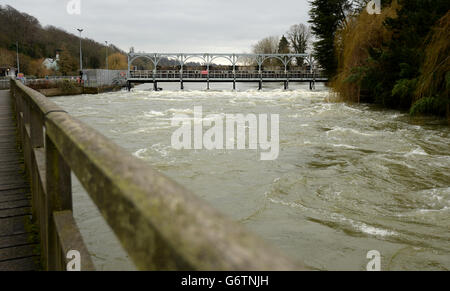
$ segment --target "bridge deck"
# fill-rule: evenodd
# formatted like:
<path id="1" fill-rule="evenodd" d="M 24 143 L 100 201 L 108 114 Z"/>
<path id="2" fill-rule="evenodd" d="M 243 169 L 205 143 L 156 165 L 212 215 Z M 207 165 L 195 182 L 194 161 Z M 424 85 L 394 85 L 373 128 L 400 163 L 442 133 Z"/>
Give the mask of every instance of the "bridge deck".
<path id="1" fill-rule="evenodd" d="M 183 71 L 182 73 L 178 71 L 148 71 L 132 71 L 128 72 L 127 81 L 135 83 L 171 82 L 245 82 L 283 82 L 327 82 L 328 78 L 320 73 L 312 73 L 305 71 L 263 71 L 260 73 L 257 71 L 239 71 L 235 72 L 231 71 Z"/>
<path id="2" fill-rule="evenodd" d="M 17 151 L 16 134 L 16 129 L 13 120 L 13 115 L 11 105 L 11 98 L 9 92 L 10 91 L 0 91 L 0 271 L 28 271 L 38 269 L 35 263 L 37 258 L 32 251 L 38 245 L 34 242 L 30 241 L 32 235 L 25 225 L 27 217 L 31 215 L 30 206 L 30 188 L 24 175 L 24 168 L 23 155 Z"/>
<path id="3" fill-rule="evenodd" d="M 277 79 L 273 78 L 259 79 L 253 78 L 255 79 L 234 79 L 230 78 L 218 79 L 194 78 L 179 79 L 177 78 L 155 78 L 154 80 L 151 78 L 128 78 L 127 80 L 133 83 L 144 83 L 163 82 L 180 82 L 182 81 L 187 83 L 191 82 L 194 83 L 204 83 L 208 82 L 213 83 L 231 83 L 234 81 L 237 83 L 256 83 L 260 81 L 267 83 L 282 83 L 286 81 L 293 83 L 297 82 L 298 83 L 305 82 L 303 83 L 312 82 L 328 82 L 328 78 L 309 78 L 287 79 Z"/>

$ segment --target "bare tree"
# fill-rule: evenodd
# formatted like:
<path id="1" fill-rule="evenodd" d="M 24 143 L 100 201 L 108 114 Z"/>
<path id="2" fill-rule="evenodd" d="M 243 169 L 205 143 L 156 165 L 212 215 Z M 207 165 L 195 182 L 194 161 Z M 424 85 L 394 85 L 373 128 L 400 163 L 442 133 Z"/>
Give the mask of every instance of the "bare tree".
<path id="1" fill-rule="evenodd" d="M 238 63 L 240 64 L 238 65 L 245 66 L 255 66 L 255 62 L 253 58 L 249 57 L 240 57 Z M 245 53 L 247 53 L 246 51 Z"/>
<path id="2" fill-rule="evenodd" d="M 253 46 L 252 52 L 255 54 L 276 54 L 278 53 L 279 43 L 279 37 L 277 36 L 271 36 L 265 38 L 261 40 Z M 278 63 L 276 59 L 272 59 L 265 61 L 268 62 L 270 66 L 274 66 L 278 65 Z"/>
<path id="3" fill-rule="evenodd" d="M 271 36 L 265 38 L 261 40 L 253 46 L 253 53 L 258 54 L 273 54 L 277 53 L 278 49 L 279 39 L 277 36 Z"/>
<path id="4" fill-rule="evenodd" d="M 309 27 L 303 24 L 298 24 L 291 26 L 290 30 L 287 33 L 287 37 L 291 46 L 293 53 L 299 54 L 304 53 L 305 53 L 308 47 L 310 38 L 311 38 L 311 31 Z M 297 58 L 297 65 L 302 66 L 304 62 L 304 58 Z"/>

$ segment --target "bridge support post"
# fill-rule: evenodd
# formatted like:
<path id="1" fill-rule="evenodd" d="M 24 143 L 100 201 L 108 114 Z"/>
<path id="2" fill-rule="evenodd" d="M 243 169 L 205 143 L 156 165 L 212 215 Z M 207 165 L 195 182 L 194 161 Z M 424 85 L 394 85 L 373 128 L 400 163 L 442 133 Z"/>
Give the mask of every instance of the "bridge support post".
<path id="1" fill-rule="evenodd" d="M 47 204 L 45 217 L 47 229 L 46 234 L 46 268 L 50 271 L 55 271 L 61 268 L 60 264 L 61 260 L 61 246 L 59 245 L 59 241 L 53 216 L 54 212 L 68 210 L 72 211 L 72 195 L 71 170 L 59 152 L 52 140 L 46 135 L 46 177 L 47 191 L 46 204 Z"/>
<path id="2" fill-rule="evenodd" d="M 184 84 L 183 80 L 180 80 L 180 89 L 183 90 L 184 90 Z"/>
<path id="3" fill-rule="evenodd" d="M 207 56 L 207 90 L 210 90 L 210 74 L 209 76 L 210 72 L 210 58 L 211 57 Z"/>
<path id="4" fill-rule="evenodd" d="M 259 82 L 259 86 L 258 90 L 262 90 L 263 75 L 262 72 L 262 65 L 264 61 L 264 59 L 260 56 L 257 58 L 259 69 L 258 71 L 260 79 Z"/>
<path id="5" fill-rule="evenodd" d="M 236 90 L 236 68 L 237 58 L 235 54 L 234 53 L 232 57 L 233 69 L 233 90 Z"/>

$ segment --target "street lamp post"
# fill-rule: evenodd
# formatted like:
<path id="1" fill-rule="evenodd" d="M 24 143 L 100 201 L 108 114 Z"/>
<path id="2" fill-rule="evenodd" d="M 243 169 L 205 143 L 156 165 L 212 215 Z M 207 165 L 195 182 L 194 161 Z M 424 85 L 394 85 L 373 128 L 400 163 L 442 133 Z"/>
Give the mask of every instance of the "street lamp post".
<path id="1" fill-rule="evenodd" d="M 106 45 L 106 70 L 108 70 L 108 41 L 105 41 Z"/>
<path id="2" fill-rule="evenodd" d="M 20 69 L 19 54 L 18 45 L 18 41 L 16 41 L 16 48 L 17 64 L 17 73 L 20 73 Z"/>
<path id="3" fill-rule="evenodd" d="M 83 31 L 83 29 L 76 29 L 79 31 L 80 35 L 80 71 L 81 73 L 83 69 L 82 56 L 82 38 L 81 34 Z"/>

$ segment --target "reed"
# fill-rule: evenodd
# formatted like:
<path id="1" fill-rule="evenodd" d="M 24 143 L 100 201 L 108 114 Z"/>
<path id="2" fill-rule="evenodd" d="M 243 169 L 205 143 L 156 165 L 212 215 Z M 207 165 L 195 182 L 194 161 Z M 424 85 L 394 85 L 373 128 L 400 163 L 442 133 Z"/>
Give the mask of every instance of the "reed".
<path id="1" fill-rule="evenodd" d="M 338 61 L 338 73 L 332 80 L 330 84 L 337 96 L 336 100 L 354 102 L 361 102 L 361 82 L 368 68 L 373 65 L 369 58 L 369 50 L 381 48 L 382 44 L 392 38 L 392 33 L 383 24 L 385 19 L 395 17 L 399 6 L 397 1 L 393 1 L 391 5 L 383 9 L 381 15 L 370 15 L 364 10 L 358 15 L 351 16 L 347 21 L 347 25 L 336 32 L 335 43 Z"/>

